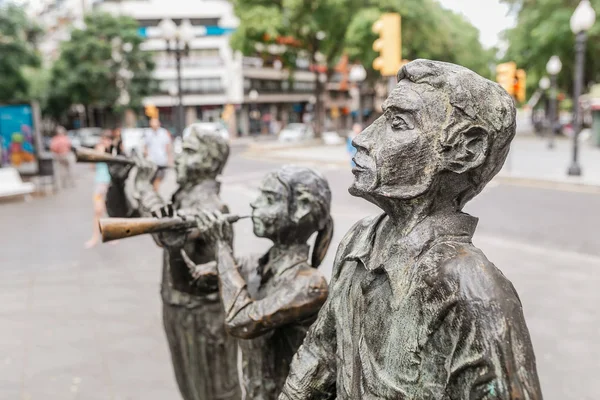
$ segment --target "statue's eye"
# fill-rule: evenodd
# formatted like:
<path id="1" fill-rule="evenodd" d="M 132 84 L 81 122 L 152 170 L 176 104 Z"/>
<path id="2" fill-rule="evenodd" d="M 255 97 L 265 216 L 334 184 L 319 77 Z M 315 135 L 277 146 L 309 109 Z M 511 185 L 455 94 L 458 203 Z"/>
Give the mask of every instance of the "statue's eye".
<path id="1" fill-rule="evenodd" d="M 391 125 L 394 130 L 404 130 L 409 129 L 409 127 L 405 120 L 401 117 L 397 115 L 393 117 Z"/>

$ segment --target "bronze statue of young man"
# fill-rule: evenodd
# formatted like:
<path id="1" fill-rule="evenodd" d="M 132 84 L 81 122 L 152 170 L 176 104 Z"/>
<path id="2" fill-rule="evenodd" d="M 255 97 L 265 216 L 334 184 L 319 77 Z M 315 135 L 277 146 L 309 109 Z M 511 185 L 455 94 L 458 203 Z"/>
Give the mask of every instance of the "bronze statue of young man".
<path id="1" fill-rule="evenodd" d="M 189 265 L 198 265 L 200 271 L 211 271 L 216 268 L 214 246 L 201 238 L 197 231 L 187 234 L 178 232 L 155 234 L 155 241 L 164 248 L 164 260 L 161 293 L 163 301 L 163 320 L 177 383 L 184 400 L 239 400 L 240 394 L 237 370 L 237 347 L 235 339 L 225 333 L 223 310 L 219 299 L 217 282 L 210 274 L 191 276 Z M 229 147 L 226 141 L 218 134 L 192 128 L 191 133 L 184 139 L 182 152 L 175 157 L 175 171 L 179 187 L 173 195 L 171 203 L 167 205 L 153 187 L 151 182 L 157 167 L 148 161 L 138 160 L 133 188 L 129 193 L 124 182 L 128 169 L 112 168 L 113 184 L 107 199 L 107 207 L 111 216 L 150 216 L 174 212 L 183 217 L 196 215 L 200 209 L 227 212 L 227 208 L 219 196 L 220 186 L 216 179 L 223 169 L 229 154 Z"/>
<path id="2" fill-rule="evenodd" d="M 242 353 L 243 383 L 247 400 L 275 400 L 280 393 L 286 378 L 292 358 L 303 341 L 309 326 L 314 320 L 328 293 L 326 280 L 317 269 L 329 246 L 333 229 L 330 213 L 331 194 L 327 181 L 319 174 L 309 168 L 286 166 L 264 177 L 259 196 L 251 203 L 254 234 L 269 239 L 274 243 L 267 254 L 240 258 L 235 258 L 231 245 L 231 226 L 222 214 L 209 212 L 198 215 L 198 227 L 203 236 L 211 237 L 216 244 L 219 291 L 225 311 L 225 322 L 228 333 L 238 338 Z M 310 262 L 308 239 L 318 231 Z"/>
<path id="3" fill-rule="evenodd" d="M 354 139 L 355 155 L 354 181 L 349 191 L 379 206 L 385 213 L 359 221 L 348 233 L 338 247 L 328 299 L 294 359 L 280 399 L 383 399 L 440 400 L 486 399 L 537 400 L 542 398 L 533 349 L 519 299 L 513 286 L 471 241 L 478 219 L 461 211 L 466 203 L 478 194 L 502 167 L 515 131 L 515 110 L 512 98 L 498 85 L 460 66 L 425 60 L 416 60 L 404 66 L 398 74 L 398 83 L 383 105 L 384 114 Z"/>

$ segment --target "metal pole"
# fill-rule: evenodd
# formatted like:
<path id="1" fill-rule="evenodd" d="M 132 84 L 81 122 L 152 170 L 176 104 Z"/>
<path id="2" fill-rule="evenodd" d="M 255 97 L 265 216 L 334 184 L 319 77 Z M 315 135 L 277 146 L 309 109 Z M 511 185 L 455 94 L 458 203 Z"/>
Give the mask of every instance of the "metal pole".
<path id="1" fill-rule="evenodd" d="M 361 89 L 362 87 L 361 82 L 357 82 L 357 98 L 358 108 L 357 123 L 360 124 L 362 130 L 363 128 L 363 113 L 361 101 L 362 99 L 361 93 Z"/>
<path id="2" fill-rule="evenodd" d="M 555 145 L 554 142 L 556 133 L 555 128 L 556 124 L 557 96 L 557 75 L 550 75 L 551 84 L 550 89 L 549 119 L 549 130 L 548 128 L 549 135 L 548 148 L 553 149 Z"/>
<path id="3" fill-rule="evenodd" d="M 182 88 L 181 65 L 181 61 L 182 51 L 179 47 L 180 43 L 179 40 L 176 40 L 175 45 L 176 66 L 177 72 L 178 101 L 178 107 L 177 112 L 176 125 L 177 135 L 181 134 L 183 130 L 184 120 L 183 97 Z"/>
<path id="4" fill-rule="evenodd" d="M 576 58 L 574 90 L 573 104 L 574 114 L 573 150 L 573 155 L 572 162 L 568 169 L 568 175 L 573 176 L 580 176 L 582 173 L 581 168 L 578 162 L 578 137 L 581 130 L 582 122 L 582 118 L 579 101 L 582 91 L 584 72 L 584 63 L 586 39 L 586 33 L 582 31 L 577 34 L 576 39 Z"/>

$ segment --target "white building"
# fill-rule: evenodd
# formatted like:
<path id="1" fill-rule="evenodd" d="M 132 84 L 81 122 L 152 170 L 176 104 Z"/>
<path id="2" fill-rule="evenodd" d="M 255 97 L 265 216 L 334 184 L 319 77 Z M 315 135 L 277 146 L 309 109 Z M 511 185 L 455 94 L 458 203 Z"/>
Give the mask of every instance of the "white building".
<path id="1" fill-rule="evenodd" d="M 161 119 L 166 126 L 173 126 L 176 116 L 177 94 L 177 74 L 174 54 L 167 52 L 167 42 L 162 37 L 159 23 L 165 18 L 171 19 L 178 25 L 184 20 L 190 20 L 196 37 L 189 44 L 189 54 L 182 59 L 182 89 L 186 124 L 199 120 L 219 120 L 224 106 L 230 104 L 235 106 L 236 118 L 230 129 L 234 133 L 248 134 L 268 130 L 270 120 L 276 119 L 285 123 L 289 121 L 300 121 L 313 92 L 315 75 L 307 71 L 297 71 L 291 84 L 286 71 L 275 68 L 281 65 L 266 62 L 259 58 L 247 58 L 233 52 L 229 44 L 230 35 L 238 24 L 231 3 L 225 0 L 118 0 L 95 1 L 94 8 L 120 15 L 132 16 L 140 23 L 140 35 L 146 38 L 143 49 L 154 53 L 154 59 L 156 63 L 155 76 L 159 81 L 159 92 L 145 99 L 145 103 L 158 107 Z M 249 94 L 254 89 L 259 95 L 251 100 Z"/>

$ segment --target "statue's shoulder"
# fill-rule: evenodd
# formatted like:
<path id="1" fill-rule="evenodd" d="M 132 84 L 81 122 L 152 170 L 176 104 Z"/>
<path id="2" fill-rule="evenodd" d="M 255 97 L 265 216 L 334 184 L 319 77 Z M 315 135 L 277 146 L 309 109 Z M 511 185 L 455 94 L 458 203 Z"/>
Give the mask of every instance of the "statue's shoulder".
<path id="1" fill-rule="evenodd" d="M 433 268 L 435 278 L 432 282 L 457 290 L 458 300 L 469 301 L 500 301 L 511 299 L 521 303 L 512 284 L 496 266 L 487 258 L 483 252 L 471 243 L 455 242 L 446 242 L 434 247 L 429 255 L 431 259 L 438 263 L 437 267 Z"/>
<path id="2" fill-rule="evenodd" d="M 332 282 L 339 278 L 342 268 L 342 264 L 344 264 L 344 259 L 352 253 L 361 253 L 369 250 L 372 245 L 372 240 L 378 225 L 387 216 L 384 214 L 378 214 L 380 215 L 369 216 L 362 219 L 357 222 L 350 228 L 341 241 L 338 247 L 333 268 L 332 278 Z"/>
<path id="3" fill-rule="evenodd" d="M 348 252 L 356 246 L 370 245 L 371 241 L 371 237 L 374 233 L 379 223 L 385 218 L 385 214 L 379 214 L 366 217 L 358 221 L 350 228 L 341 241 L 338 248 L 338 256 L 343 255 Z"/>

